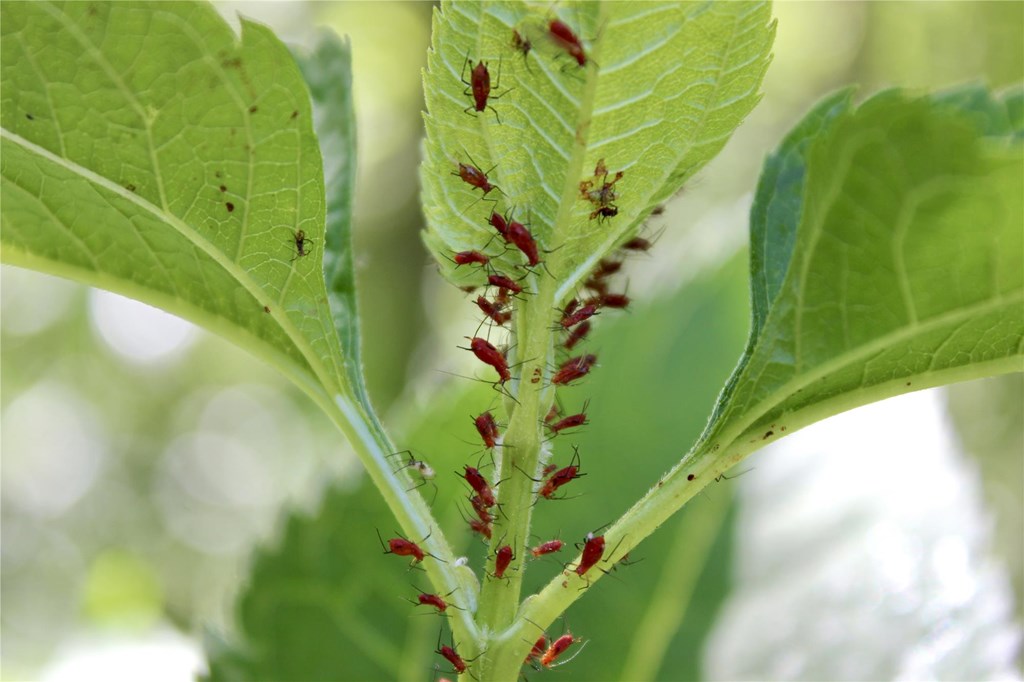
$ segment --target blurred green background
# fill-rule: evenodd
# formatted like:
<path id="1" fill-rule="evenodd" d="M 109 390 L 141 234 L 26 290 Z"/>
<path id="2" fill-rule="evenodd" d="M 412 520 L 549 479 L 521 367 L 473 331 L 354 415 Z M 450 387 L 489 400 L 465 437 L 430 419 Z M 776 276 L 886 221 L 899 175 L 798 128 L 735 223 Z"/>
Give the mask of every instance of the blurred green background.
<path id="1" fill-rule="evenodd" d="M 2 330 L 2 679 L 92 679 L 87 672 L 148 643 L 163 643 L 178 657 L 158 671 L 174 680 L 199 665 L 195 645 L 205 632 L 233 633 L 235 600 L 248 579 L 254 547 L 275 547 L 287 537 L 286 556 L 310 557 L 304 565 L 269 554 L 256 561 L 255 584 L 281 587 L 248 597 L 240 604 L 250 637 L 287 643 L 296 662 L 320 654 L 350 679 L 429 678 L 437 619 L 408 617 L 416 577 L 381 559 L 371 527 L 391 528 L 391 521 L 341 437 L 304 396 L 275 373 L 216 337 L 112 295 L 11 267 L 0 271 Z M 836 87 L 859 82 L 864 94 L 886 87 L 937 88 L 980 79 L 997 88 L 1024 78 L 1024 3 L 778 3 L 778 36 L 762 102 L 722 153 L 650 226 L 664 233 L 652 254 L 631 261 L 625 276 L 636 307 L 625 315 L 604 315 L 592 343 L 603 363 L 590 382 L 561 396 L 570 412 L 590 397 L 590 427 L 554 443 L 560 460 L 574 442 L 584 455 L 585 496 L 538 509 L 536 533 L 572 542 L 617 516 L 685 451 L 703 425 L 713 400 L 743 347 L 747 327 L 746 216 L 762 160 L 813 102 Z M 320 24 L 351 37 L 359 139 L 355 242 L 367 375 L 373 400 L 401 446 L 428 453 L 439 474 L 438 517 L 478 566 L 485 548 L 459 533 L 458 486 L 452 471 L 475 449 L 469 416 L 496 402 L 493 394 L 441 371 L 467 373 L 467 356 L 454 347 L 476 324 L 465 297 L 436 277 L 421 245 L 416 173 L 422 131 L 420 86 L 433 5 L 427 3 L 222 3 L 226 16 L 241 13 L 272 25 L 286 40 L 300 43 Z M 595 641 L 572 665 L 559 669 L 558 679 L 700 679 L 704 640 L 730 587 L 735 485 L 713 487 L 641 548 L 642 562 L 620 571 L 570 611 L 564 626 Z M 1018 619 L 1024 578 L 1024 388 L 1018 376 L 950 388 L 949 405 L 965 449 L 980 472 L 995 554 L 1011 573 Z M 539 586 L 559 569 L 554 564 L 531 566 L 527 587 Z M 287 520 L 284 511 L 314 513 L 322 503 L 328 511 L 320 521 Z M 332 586 L 298 599 L 289 590 L 297 585 Z M 311 631 L 332 642 L 327 648 L 309 640 Z M 294 661 L 278 660 L 280 678 Z M 96 679 L 118 679 L 110 667 Z"/>

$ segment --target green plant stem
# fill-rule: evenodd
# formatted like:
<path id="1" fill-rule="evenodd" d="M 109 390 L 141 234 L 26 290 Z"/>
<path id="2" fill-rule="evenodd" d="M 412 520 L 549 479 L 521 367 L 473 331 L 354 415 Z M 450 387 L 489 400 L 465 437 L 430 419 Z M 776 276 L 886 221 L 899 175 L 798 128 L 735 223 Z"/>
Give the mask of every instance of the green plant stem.
<path id="1" fill-rule="evenodd" d="M 468 599 L 475 596 L 477 588 L 470 575 L 462 573 L 455 563 L 456 558 L 445 535 L 434 519 L 425 501 L 417 490 L 409 490 L 413 484 L 407 473 L 399 477 L 386 457 L 395 451 L 375 414 L 369 413 L 348 395 L 337 394 L 333 402 L 317 400 L 321 407 L 346 436 L 407 537 L 432 555 L 425 558 L 421 565 L 426 571 L 435 589 L 442 594 L 454 591 Z M 469 608 L 452 610 L 450 623 L 456 640 L 466 644 L 467 650 L 479 647 L 480 636 Z"/>
<path id="2" fill-rule="evenodd" d="M 684 516 L 671 541 L 671 550 L 663 564 L 657 584 L 652 593 L 658 597 L 650 600 L 633 636 L 630 649 L 624 657 L 619 678 L 642 682 L 655 679 L 663 664 L 666 651 L 684 621 L 699 578 L 707 563 L 714 541 L 727 518 L 733 496 L 730 491 L 708 496 L 708 501 Z"/>
<path id="3" fill-rule="evenodd" d="M 485 634 L 503 631 L 512 623 L 517 611 L 534 500 L 534 482 L 529 476 L 536 476 L 542 441 L 541 416 L 551 403 L 553 391 L 546 383 L 550 374 L 548 367 L 552 341 L 550 328 L 556 282 L 552 277 L 538 276 L 536 294 L 519 306 L 515 357 L 520 358 L 516 386 L 516 402 L 511 401 L 510 420 L 501 449 L 501 464 L 499 497 L 502 506 L 495 524 L 487 570 L 493 572 L 494 553 L 499 546 L 506 544 L 513 546 L 515 557 L 504 579 L 484 577 L 478 621 Z M 486 658 L 481 661 L 480 669 L 488 679 Z"/>

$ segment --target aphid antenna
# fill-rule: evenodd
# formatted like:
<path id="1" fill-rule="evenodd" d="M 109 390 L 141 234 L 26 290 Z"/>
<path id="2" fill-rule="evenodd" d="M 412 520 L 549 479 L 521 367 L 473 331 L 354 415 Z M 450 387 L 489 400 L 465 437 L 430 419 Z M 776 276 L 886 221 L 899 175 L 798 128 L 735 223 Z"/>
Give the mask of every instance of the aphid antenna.
<path id="1" fill-rule="evenodd" d="M 379 541 L 382 547 L 384 554 L 390 554 L 392 553 L 383 539 L 379 531 L 376 527 L 375 530 L 378 536 Z"/>
<path id="2" fill-rule="evenodd" d="M 528 275 L 531 274 L 536 276 L 538 275 L 537 271 L 532 268 L 537 266 L 531 266 L 527 264 L 519 264 L 515 266 L 526 271 Z M 539 260 L 538 265 L 542 266 L 544 271 L 553 279 L 557 279 L 548 267 L 547 268 L 546 260 Z M 548 251 L 543 251 L 546 253 L 551 253 Z"/>
<path id="3" fill-rule="evenodd" d="M 492 203 L 496 205 L 500 201 L 496 198 L 492 199 L 487 198 L 485 194 L 476 199 L 462 211 L 458 214 L 460 217 L 464 215 L 479 202 L 483 201 Z M 508 196 L 496 185 L 492 185 L 492 188 L 503 195 Z M 453 174 L 458 175 L 458 172 Z"/>
<path id="4" fill-rule="evenodd" d="M 614 571 L 620 566 L 627 567 L 644 561 L 647 557 L 642 557 L 638 559 L 628 559 L 629 553 L 628 551 L 620 560 L 616 562 L 610 570 Z"/>
<path id="5" fill-rule="evenodd" d="M 728 476 L 724 473 L 721 474 L 714 479 L 715 482 L 718 482 L 722 480 L 732 480 L 752 471 L 754 469 L 752 468 L 743 471 L 733 476 Z"/>
<path id="6" fill-rule="evenodd" d="M 463 146 L 463 152 L 469 159 L 475 168 L 479 170 L 480 166 Z M 499 164 L 496 164 L 486 171 L 482 171 L 484 176 L 488 176 Z M 495 187 L 495 189 L 499 189 L 500 188 Z M 454 173 L 457 175 L 459 173 Z M 504 194 L 504 192 L 501 193 Z"/>
<path id="7" fill-rule="evenodd" d="M 534 621 L 524 616 L 523 615 L 523 620 L 529 623 L 538 629 L 541 634 L 546 636 L 547 634 L 546 630 Z"/>
<path id="8" fill-rule="evenodd" d="M 436 501 L 436 498 L 439 492 L 437 485 L 431 480 L 424 478 L 418 484 L 406 489 L 406 492 L 410 492 L 416 490 L 424 485 L 429 483 L 434 489 L 434 493 L 428 505 L 431 508 Z"/>
<path id="9" fill-rule="evenodd" d="M 498 71 L 497 76 L 495 82 L 495 89 L 500 89 L 503 56 L 499 55 L 499 60 Z M 515 89 L 514 87 L 510 87 L 503 92 L 498 94 L 492 95 L 493 99 L 499 99 Z"/>
<path id="10" fill-rule="evenodd" d="M 513 461 L 512 463 L 514 468 L 518 470 L 525 476 L 530 480 L 537 484 L 542 483 L 545 479 L 536 479 L 531 476 L 517 464 Z M 533 492 L 536 493 L 536 491 Z"/>
<path id="11" fill-rule="evenodd" d="M 612 562 L 610 558 L 612 556 L 615 554 L 625 539 L 625 536 L 622 536 L 610 552 L 605 552 L 601 560 L 606 563 L 619 563 L 617 562 Z"/>
<path id="12" fill-rule="evenodd" d="M 578 493 L 571 496 L 564 495 L 560 496 L 554 496 L 543 498 L 550 501 L 566 501 L 576 499 L 585 496 L 585 493 Z M 586 475 L 585 473 L 579 473 L 573 478 L 578 478 L 582 477 Z M 540 500 L 539 496 L 538 499 L 534 501 L 534 505 Z"/>
<path id="13" fill-rule="evenodd" d="M 557 406 L 558 410 L 558 414 L 564 414 L 565 408 L 560 396 L 556 391 L 554 399 L 553 405 Z"/>
<path id="14" fill-rule="evenodd" d="M 484 326 L 488 326 L 488 341 L 489 339 L 489 332 L 493 329 L 494 323 L 490 318 L 485 315 L 478 325 L 473 334 L 474 337 L 478 336 L 480 331 Z M 462 347 L 457 347 L 464 350 L 466 349 Z"/>

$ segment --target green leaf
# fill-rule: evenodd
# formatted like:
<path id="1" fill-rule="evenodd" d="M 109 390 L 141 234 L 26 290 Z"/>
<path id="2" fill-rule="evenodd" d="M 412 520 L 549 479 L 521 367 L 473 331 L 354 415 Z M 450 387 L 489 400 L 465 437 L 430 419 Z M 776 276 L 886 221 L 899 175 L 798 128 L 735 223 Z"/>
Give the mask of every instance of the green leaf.
<path id="1" fill-rule="evenodd" d="M 424 237 L 447 277 L 458 285 L 481 284 L 482 276 L 468 268 L 455 269 L 448 259 L 453 252 L 483 248 L 496 233 L 486 222 L 492 210 L 514 210 L 514 217 L 527 221 L 541 248 L 548 250 L 545 266 L 560 281 L 556 300 L 563 299 L 605 253 L 634 234 L 653 208 L 672 195 L 725 145 L 726 140 L 756 103 L 774 35 L 768 3 L 582 3 L 541 9 L 518 2 L 445 3 L 435 16 L 433 44 L 425 77 L 427 145 L 421 173 L 428 230 Z M 581 182 L 597 183 L 592 189 L 601 189 L 605 180 L 594 175 L 602 158 L 613 182 L 617 171 L 624 174 L 613 186 L 618 215 L 605 219 L 591 218 L 596 206 L 581 194 Z M 464 112 L 474 102 L 464 81 L 470 80 L 467 58 L 487 62 L 492 81 L 490 110 Z M 558 16 L 581 39 L 588 63 L 582 68 L 549 38 L 548 23 Z M 480 201 L 481 193 L 458 177 L 458 163 L 477 165 L 499 189 Z M 491 245 L 486 252 L 495 257 L 499 271 L 510 272 L 522 263 L 522 255 Z M 533 45 L 525 59 L 511 45 L 514 30 Z"/>
<path id="2" fill-rule="evenodd" d="M 351 239 L 356 160 L 356 140 L 355 117 L 352 99 L 351 56 L 350 45 L 332 32 L 323 30 L 315 48 L 310 55 L 301 50 L 292 51 L 308 87 L 313 103 L 313 122 L 324 160 L 324 179 L 326 191 L 326 242 L 332 246 L 324 252 L 324 271 L 335 329 L 348 364 L 349 380 L 369 406 L 361 371 L 359 330 Z"/>
<path id="3" fill-rule="evenodd" d="M 276 680 L 302 682 L 310 680 L 351 680 L 356 681 L 410 679 L 419 671 L 428 671 L 437 624 L 428 618 L 410 618 L 414 607 L 401 599 L 415 599 L 417 592 L 409 583 L 418 581 L 401 562 L 385 561 L 372 527 L 351 521 L 356 517 L 382 518 L 388 514 L 375 487 L 364 484 L 356 491 L 333 487 L 314 516 L 295 512 L 284 525 L 280 546 L 258 552 L 251 569 L 249 580 L 236 605 L 240 643 L 230 644 L 209 634 L 206 639 L 210 670 L 208 681 Z M 410 645 L 419 644 L 417 654 Z"/>
<path id="4" fill-rule="evenodd" d="M 286 48 L 265 27 L 243 20 L 240 39 L 207 3 L 4 3 L 3 7 L 2 88 L 2 237 L 4 262 L 47 271 L 131 296 L 197 322 L 276 365 L 310 393 L 346 391 L 350 375 L 333 329 L 321 265 L 324 242 L 324 195 L 320 151 L 311 122 L 309 97 L 301 76 Z M 305 232 L 304 257 L 299 256 L 294 232 Z"/>
<path id="5" fill-rule="evenodd" d="M 722 395 L 704 441 L 724 444 L 761 441 L 861 403 L 962 378 L 1023 369 L 1024 297 L 1022 179 L 1021 146 L 1013 141 L 1005 103 L 973 89 L 929 99 L 912 99 L 898 92 L 882 93 L 852 111 L 846 92 L 832 97 L 817 107 L 768 161 L 752 214 L 753 329 L 747 352 Z M 802 175 L 802 192 L 790 180 Z"/>
<path id="6" fill-rule="evenodd" d="M 708 427 L 689 454 L 603 534 L 608 543 L 627 553 L 721 474 L 767 442 L 846 409 L 901 393 L 964 379 L 1024 369 L 1024 250 L 1021 145 L 1013 136 L 986 137 L 989 118 L 976 112 L 998 106 L 961 108 L 923 98 L 915 99 L 889 91 L 852 110 L 843 92 L 820 105 L 769 161 L 752 215 L 753 332 L 745 354 L 723 390 Z M 579 598 L 555 579 L 522 608 L 522 616 L 545 624 Z M 791 178 L 804 177 L 799 197 Z M 791 243 L 789 250 L 763 246 Z M 787 226 L 798 225 L 790 239 Z"/>

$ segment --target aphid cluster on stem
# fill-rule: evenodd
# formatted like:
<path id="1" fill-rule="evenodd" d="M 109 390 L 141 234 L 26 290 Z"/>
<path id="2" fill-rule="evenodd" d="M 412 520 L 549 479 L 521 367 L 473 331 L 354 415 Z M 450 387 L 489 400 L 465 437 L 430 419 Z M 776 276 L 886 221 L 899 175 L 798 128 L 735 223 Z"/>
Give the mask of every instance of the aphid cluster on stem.
<path id="1" fill-rule="evenodd" d="M 556 302 L 564 307 L 541 315 L 556 335 L 552 359 L 514 358 L 518 330 L 513 315 L 517 308 L 534 317 L 530 304 L 549 291 L 540 277 L 552 276 L 545 259 L 563 245 L 551 243 L 546 223 L 533 228 L 534 206 L 510 181 L 503 165 L 512 162 L 476 148 L 481 164 L 465 149 L 449 158 L 451 178 L 444 180 L 459 204 L 460 216 L 470 227 L 468 235 L 445 254 L 479 315 L 480 323 L 463 348 L 498 378 L 491 385 L 506 397 L 505 405 L 520 404 L 524 391 L 555 398 L 544 421 L 536 420 L 537 440 L 566 439 L 589 424 L 589 400 L 563 413 L 557 397 L 558 387 L 582 384 L 599 365 L 597 353 L 584 349 L 592 328 L 606 311 L 626 309 L 631 302 L 624 289 L 613 286 L 629 254 L 650 249 L 650 242 L 634 234 L 616 253 L 597 262 L 571 300 Z M 583 476 L 580 449 L 574 444 L 572 458 L 559 464 L 515 448 L 519 441 L 506 445 L 493 406 L 470 418 L 483 449 L 477 462 L 456 465 L 456 474 L 466 484 L 465 497 L 457 506 L 470 531 L 490 545 L 483 572 L 486 589 L 502 589 L 500 582 L 516 583 L 526 565 L 517 555 L 538 560 L 560 552 L 567 546 L 559 537 L 527 545 L 525 533 L 507 542 L 502 520 L 523 512 L 518 500 L 501 500 L 507 477 L 524 475 L 536 485 L 514 484 L 531 501 L 525 508 L 571 499 Z M 463 55 L 459 79 L 466 115 L 477 118 L 475 125 L 499 135 L 519 110 L 509 103 L 526 90 L 534 74 L 530 61 L 558 63 L 572 78 L 597 72 L 588 41 L 574 24 L 549 12 L 543 19 L 537 14 L 516 23 L 500 52 Z M 596 161 L 592 174 L 579 179 L 576 200 L 590 204 L 578 219 L 602 223 L 616 218 L 631 196 L 627 170 L 611 171 L 604 157 Z M 577 545 L 581 555 L 560 568 L 569 580 L 573 574 L 590 586 L 591 571 L 609 562 L 604 539 L 597 529 Z M 568 663 L 565 652 L 581 640 L 569 633 L 551 640 L 544 634 L 534 642 L 523 663 L 540 669 Z M 436 557 L 420 546 L 430 535 L 417 543 L 401 536 L 379 540 L 385 553 L 411 558 L 410 568 Z M 424 460 L 404 451 L 395 473 L 404 471 L 412 490 L 428 483 L 436 488 L 434 471 Z M 442 595 L 418 591 L 408 602 L 442 616 L 466 606 L 452 603 L 452 593 Z M 472 673 L 453 638 L 449 644 L 442 644 L 443 628 L 435 649 L 455 674 Z M 514 69 L 515 86 L 501 90 L 502 70 Z M 505 331 L 501 340 L 491 341 L 495 327 Z M 528 473 L 519 467 L 526 461 L 536 468 Z M 523 424 L 510 412 L 509 424 Z"/>

